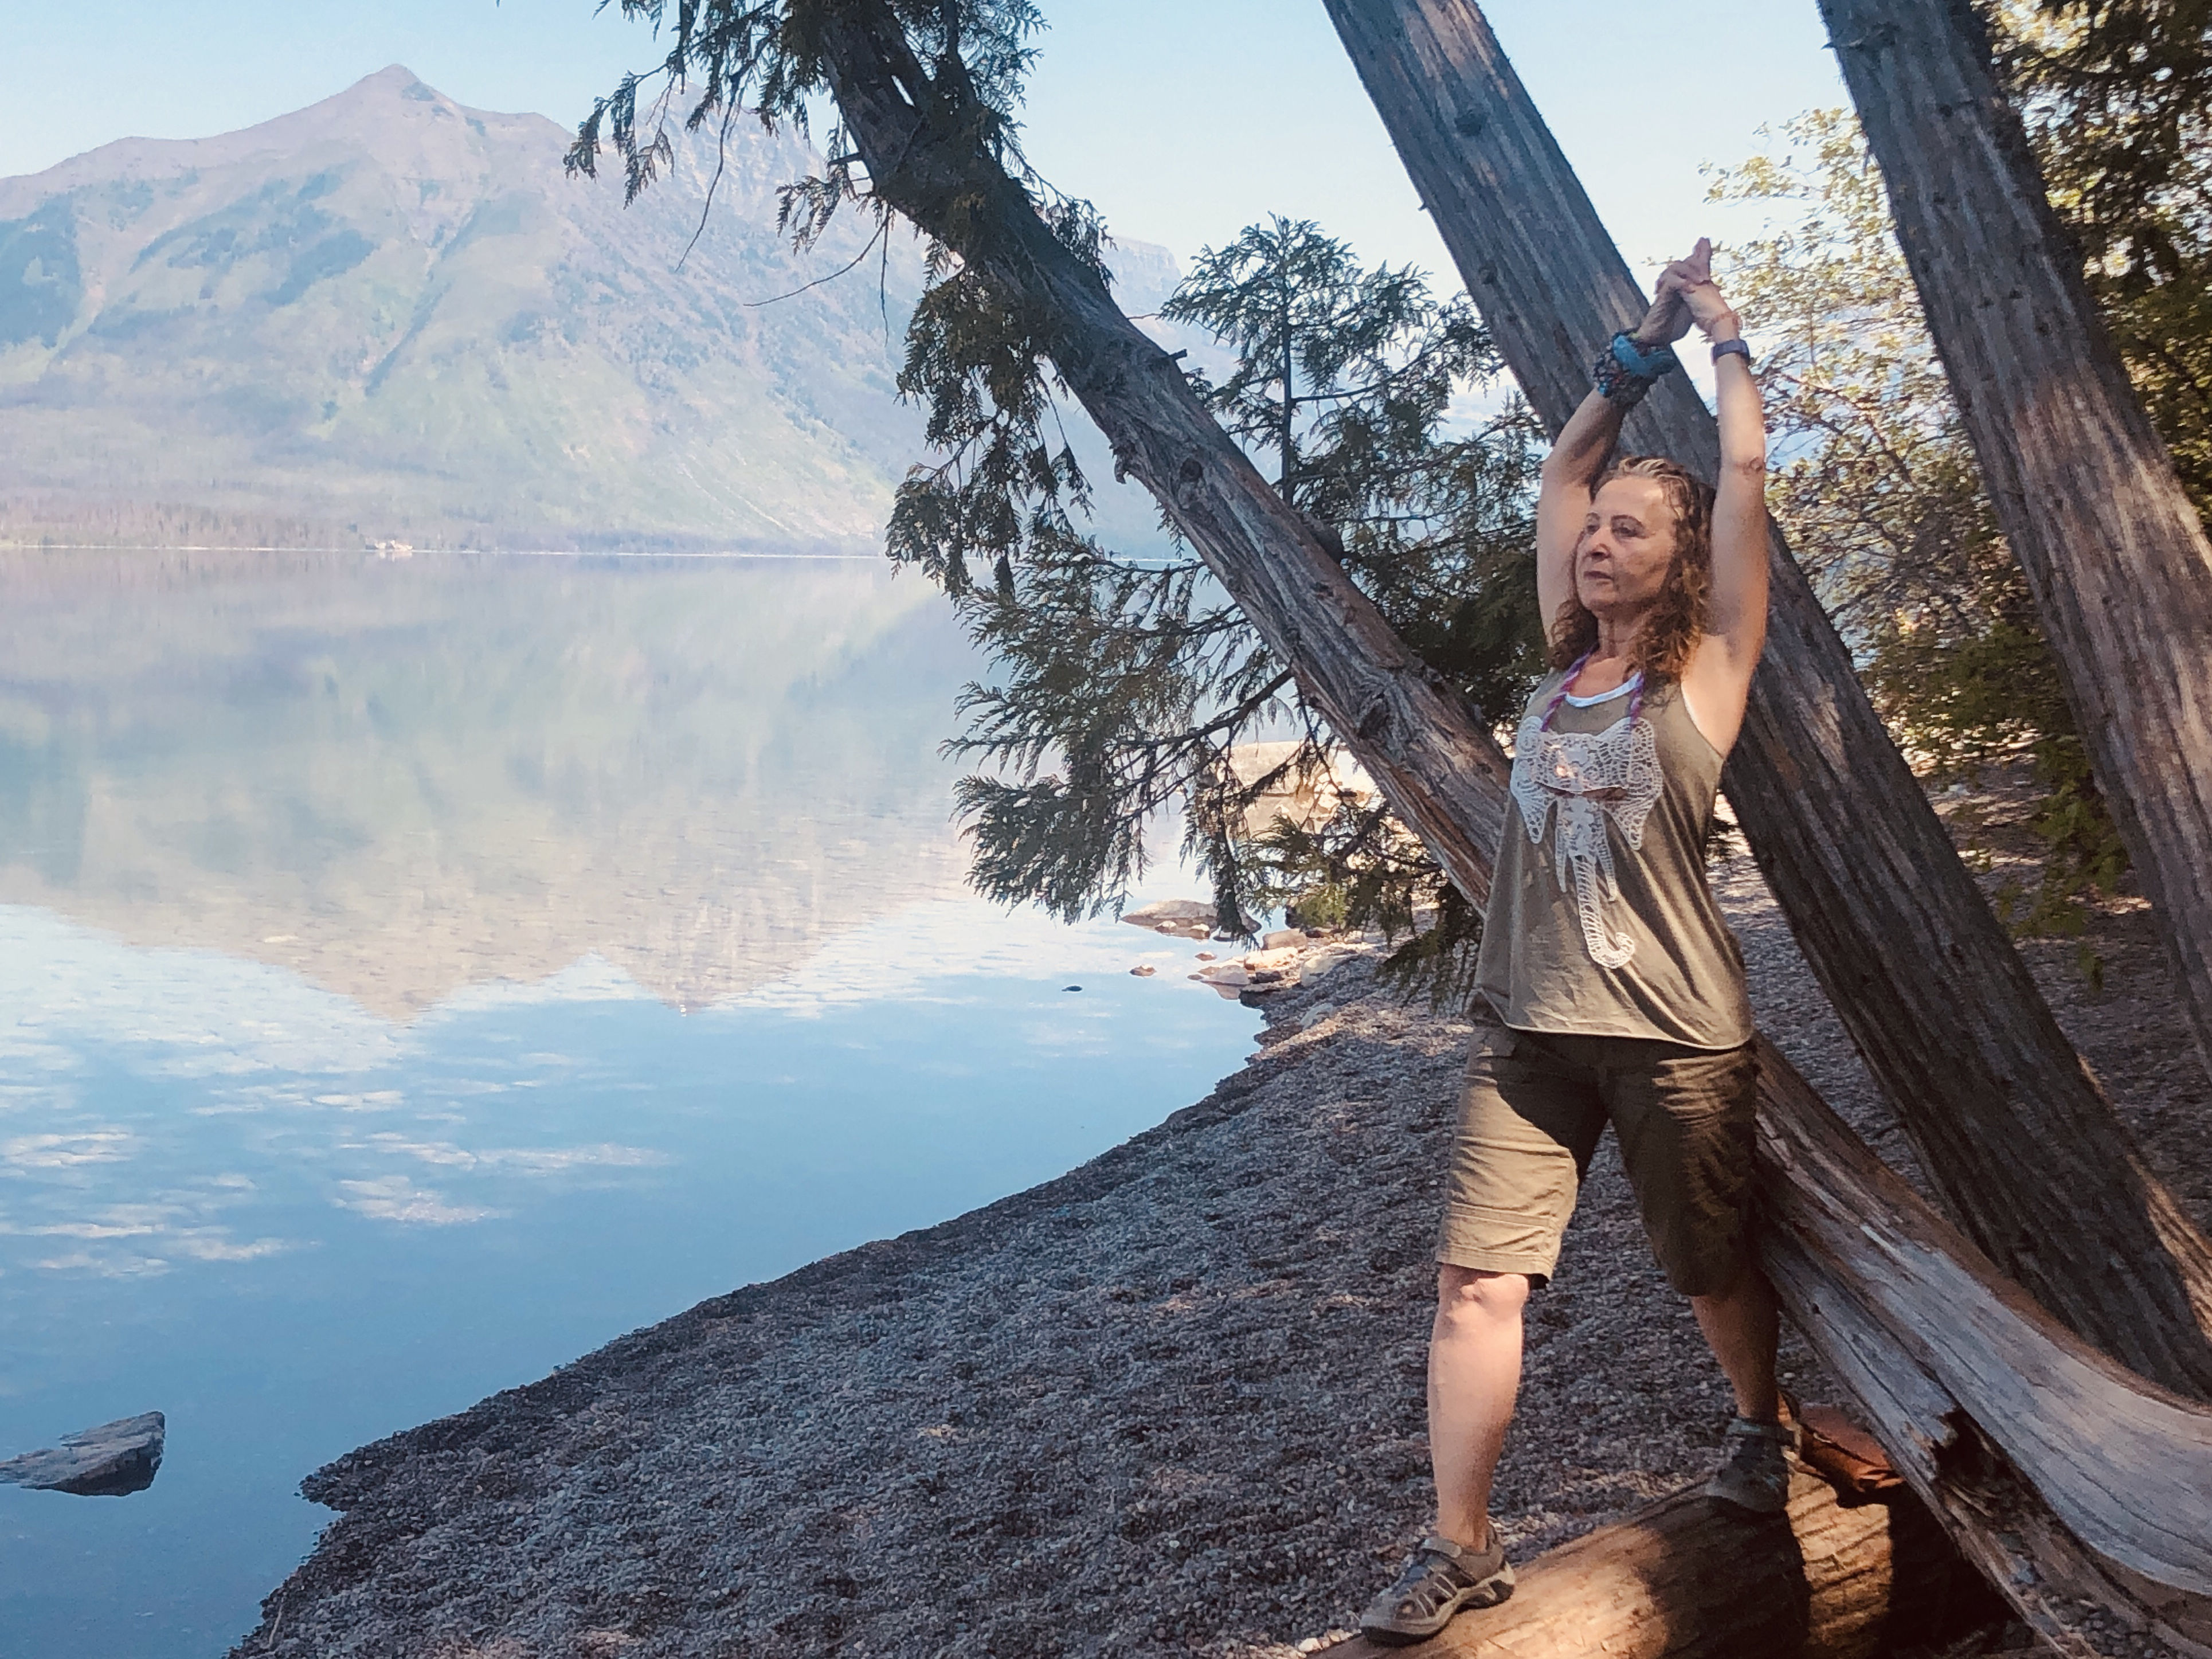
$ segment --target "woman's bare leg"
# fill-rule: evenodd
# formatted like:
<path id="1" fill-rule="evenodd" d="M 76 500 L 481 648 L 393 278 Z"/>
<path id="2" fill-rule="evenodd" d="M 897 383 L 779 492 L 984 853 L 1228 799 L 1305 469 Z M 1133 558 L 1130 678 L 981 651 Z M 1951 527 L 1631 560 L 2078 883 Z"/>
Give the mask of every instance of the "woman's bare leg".
<path id="1" fill-rule="evenodd" d="M 1737 1414 L 1754 1421 L 1771 1422 L 1779 1420 L 1780 1403 L 1776 1373 L 1779 1310 L 1771 1285 L 1757 1267 L 1746 1267 L 1727 1290 L 1718 1294 L 1690 1298 L 1697 1320 L 1733 1389 Z"/>
<path id="2" fill-rule="evenodd" d="M 1431 1453 L 1437 1497 L 1437 1533 L 1471 1549 L 1486 1547 L 1492 1477 L 1516 1402 L 1522 1360 L 1523 1309 L 1530 1289 L 1527 1275 L 1479 1272 L 1447 1264 L 1439 1267 L 1437 1304 L 1429 1357 L 1428 1404 Z"/>

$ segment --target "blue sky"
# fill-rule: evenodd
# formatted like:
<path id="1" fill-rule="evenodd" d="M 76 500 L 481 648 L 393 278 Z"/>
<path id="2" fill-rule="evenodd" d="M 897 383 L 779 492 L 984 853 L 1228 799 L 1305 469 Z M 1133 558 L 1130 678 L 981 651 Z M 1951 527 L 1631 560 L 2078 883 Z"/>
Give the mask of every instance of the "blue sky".
<path id="1" fill-rule="evenodd" d="M 1443 267 L 1443 254 L 1316 0 L 1044 0 L 1050 22 L 1029 112 L 1031 154 L 1057 185 L 1097 201 L 1121 234 L 1165 243 L 1184 257 L 1272 211 L 1313 218 L 1374 258 Z M 656 55 L 647 29 L 578 0 L 0 0 L 0 38 L 8 47 L 11 97 L 0 102 L 0 175 L 32 172 L 122 136 L 195 137 L 243 126 L 308 103 L 398 61 L 461 102 L 488 109 L 539 111 L 570 125 L 626 67 L 645 67 Z M 1740 231 L 1750 222 L 1705 206 L 1700 163 L 1737 161 L 1756 149 L 1758 127 L 1844 98 L 1813 0 L 1719 0 L 1675 9 L 1622 0 L 1492 0 L 1490 18 L 1632 263 L 1644 270 L 1700 233 Z"/>

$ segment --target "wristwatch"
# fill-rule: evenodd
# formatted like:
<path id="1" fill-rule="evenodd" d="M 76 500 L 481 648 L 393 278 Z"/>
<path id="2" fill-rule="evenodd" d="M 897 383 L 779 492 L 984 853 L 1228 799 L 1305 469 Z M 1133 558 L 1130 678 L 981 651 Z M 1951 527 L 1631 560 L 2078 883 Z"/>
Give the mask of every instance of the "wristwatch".
<path id="1" fill-rule="evenodd" d="M 1747 343 L 1739 337 L 1714 344 L 1711 349 L 1711 357 L 1716 365 L 1723 356 L 1734 355 L 1742 357 L 1748 368 L 1753 362 L 1753 355 Z"/>

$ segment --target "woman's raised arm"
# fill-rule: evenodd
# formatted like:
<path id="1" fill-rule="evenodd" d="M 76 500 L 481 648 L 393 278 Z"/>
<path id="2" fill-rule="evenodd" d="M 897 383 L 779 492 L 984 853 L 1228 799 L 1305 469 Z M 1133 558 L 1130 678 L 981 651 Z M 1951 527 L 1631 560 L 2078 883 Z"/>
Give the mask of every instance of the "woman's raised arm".
<path id="1" fill-rule="evenodd" d="M 1715 348 L 1721 459 L 1711 531 L 1711 570 L 1706 632 L 1682 681 L 1697 725 L 1717 750 L 1726 755 L 1740 731 L 1752 678 L 1763 647 L 1768 612 L 1769 533 L 1765 494 L 1765 435 L 1760 393 L 1741 338 L 1740 320 L 1710 277 L 1710 243 L 1702 240 L 1690 260 L 1681 262 L 1682 291 L 1691 315 Z"/>

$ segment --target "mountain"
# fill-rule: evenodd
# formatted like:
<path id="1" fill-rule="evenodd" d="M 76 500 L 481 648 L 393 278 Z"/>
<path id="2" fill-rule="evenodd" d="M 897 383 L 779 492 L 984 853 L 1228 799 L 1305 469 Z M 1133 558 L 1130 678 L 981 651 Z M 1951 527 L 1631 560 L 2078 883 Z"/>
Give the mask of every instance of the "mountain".
<path id="1" fill-rule="evenodd" d="M 894 396 L 904 321 L 922 281 L 919 246 L 903 231 L 865 258 L 869 228 L 856 213 L 802 257 L 775 233 L 776 186 L 805 173 L 814 157 L 798 140 L 737 122 L 719 160 L 712 139 L 679 142 L 668 175 L 626 210 L 617 168 L 595 182 L 565 173 L 566 131 L 544 117 L 469 110 L 394 65 L 321 103 L 243 131 L 195 141 L 122 140 L 32 176 L 0 180 L 0 539 L 409 542 L 463 546 L 872 546 L 896 481 L 920 451 L 921 416 Z M 1175 278 L 1164 250 L 1121 249 L 1129 308 L 1148 310 Z M 1107 517 L 1142 529 L 1150 510 L 1128 501 Z"/>

